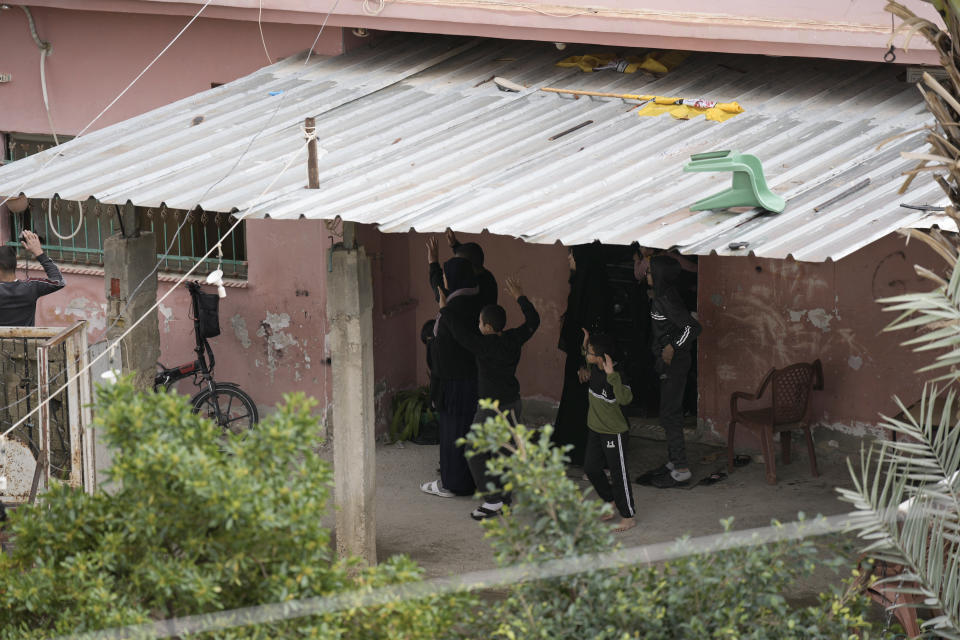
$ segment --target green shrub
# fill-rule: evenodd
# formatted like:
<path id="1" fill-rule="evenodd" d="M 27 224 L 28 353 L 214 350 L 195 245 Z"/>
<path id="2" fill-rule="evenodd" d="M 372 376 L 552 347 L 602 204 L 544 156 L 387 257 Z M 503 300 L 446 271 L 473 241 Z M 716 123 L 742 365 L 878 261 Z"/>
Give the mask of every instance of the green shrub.
<path id="1" fill-rule="evenodd" d="M 487 625 L 473 637 L 499 637 L 511 639 L 732 638 L 819 638 L 828 639 L 868 637 L 872 626 L 862 618 L 867 601 L 860 595 L 839 592 L 822 595 L 818 606 L 796 606 L 787 599 L 799 580 L 809 576 L 821 561 L 821 552 L 811 540 L 735 548 L 728 551 L 687 556 L 658 565 L 598 571 L 526 583 L 512 588 L 493 613 L 483 618 Z M 608 507 L 593 496 L 584 497 L 577 485 L 565 475 L 567 457 L 550 443 L 551 426 L 538 433 L 520 425 L 513 427 L 500 415 L 473 429 L 467 438 L 470 448 L 494 452 L 506 447 L 513 455 L 493 458 L 490 469 L 514 492 L 514 504 L 508 516 L 483 522 L 500 565 L 545 561 L 618 549 L 608 524 L 599 519 Z"/>
<path id="2" fill-rule="evenodd" d="M 99 490 L 91 495 L 55 484 L 37 505 L 17 509 L 8 525 L 17 539 L 13 556 L 0 556 L 0 638 L 44 637 L 255 605 L 421 579 L 421 570 L 406 557 L 396 557 L 371 570 L 334 559 L 321 517 L 326 513 L 332 474 L 329 466 L 314 453 L 320 430 L 310 411 L 313 404 L 301 395 L 289 395 L 281 409 L 242 439 L 222 440 L 215 424 L 192 413 L 185 397 L 166 393 L 137 393 L 128 382 L 98 389 L 96 429 L 116 451 L 110 477 L 119 489 L 113 496 Z M 456 620 L 457 599 L 432 602 L 413 602 L 218 633 L 219 637 L 419 638 L 443 635 Z"/>

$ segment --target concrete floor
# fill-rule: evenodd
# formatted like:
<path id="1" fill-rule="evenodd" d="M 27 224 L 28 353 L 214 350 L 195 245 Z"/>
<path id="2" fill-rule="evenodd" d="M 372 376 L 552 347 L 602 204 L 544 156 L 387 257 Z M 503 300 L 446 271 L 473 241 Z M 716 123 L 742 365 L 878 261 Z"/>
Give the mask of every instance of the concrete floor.
<path id="1" fill-rule="evenodd" d="M 831 515 L 850 511 L 849 506 L 837 499 L 834 487 L 851 485 L 845 461 L 840 455 L 817 452 L 821 475 L 816 479 L 810 475 L 805 448 L 796 446 L 792 465 L 779 465 L 777 485 L 769 485 L 764 481 L 764 464 L 755 462 L 734 470 L 726 479 L 711 485 L 699 485 L 692 489 L 663 489 L 634 485 L 639 521 L 634 529 L 618 536 L 626 547 L 673 540 L 683 535 L 696 536 L 719 533 L 721 518 L 735 517 L 735 530 L 768 525 L 773 518 L 786 522 L 793 521 L 801 510 L 810 518 L 816 514 Z M 378 557 L 382 559 L 394 554 L 405 553 L 425 568 L 428 577 L 438 577 L 495 567 L 489 544 L 482 538 L 482 528 L 468 516 L 479 503 L 475 498 L 440 498 L 422 493 L 419 488 L 420 483 L 436 478 L 438 447 L 404 443 L 377 446 L 377 535 Z M 634 436 L 631 440 L 629 462 L 631 477 L 664 461 L 665 443 Z M 699 464 L 710 470 L 725 469 L 725 449 L 693 442 L 687 449 L 693 462 L 720 453 L 714 460 Z M 590 486 L 587 481 L 578 481 L 585 490 Z M 581 476 L 577 469 L 572 469 L 571 477 Z"/>

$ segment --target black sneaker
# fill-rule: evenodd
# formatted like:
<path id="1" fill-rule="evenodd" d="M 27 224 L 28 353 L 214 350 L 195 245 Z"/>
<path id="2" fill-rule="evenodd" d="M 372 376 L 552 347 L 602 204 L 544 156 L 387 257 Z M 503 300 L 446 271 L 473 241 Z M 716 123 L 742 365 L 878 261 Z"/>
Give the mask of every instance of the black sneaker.
<path id="1" fill-rule="evenodd" d="M 635 482 L 641 485 L 651 485 L 654 478 L 669 474 L 671 470 L 664 465 L 647 471 L 636 477 Z"/>
<path id="2" fill-rule="evenodd" d="M 679 481 L 674 478 L 672 473 L 668 473 L 656 476 L 652 478 L 650 484 L 657 488 L 680 488 L 690 486 L 690 478 Z"/>

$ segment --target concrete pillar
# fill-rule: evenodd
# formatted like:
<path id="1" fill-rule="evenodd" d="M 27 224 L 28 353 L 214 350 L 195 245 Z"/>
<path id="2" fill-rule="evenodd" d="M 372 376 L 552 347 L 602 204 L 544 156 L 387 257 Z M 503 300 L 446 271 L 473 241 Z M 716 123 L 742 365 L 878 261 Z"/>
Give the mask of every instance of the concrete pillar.
<path id="1" fill-rule="evenodd" d="M 107 326 L 116 325 L 107 331 L 107 338 L 112 341 L 124 332 L 157 301 L 157 274 L 152 272 L 156 263 L 156 241 L 153 232 L 140 232 L 133 206 L 128 204 L 122 211 L 123 232 L 104 239 L 104 278 L 107 303 Z M 158 316 L 155 310 L 124 339 L 116 355 L 115 364 L 122 365 L 123 373 L 133 373 L 136 386 L 143 389 L 151 389 L 156 370 L 156 363 L 160 356 Z M 131 303 L 131 294 L 140 285 Z"/>
<path id="2" fill-rule="evenodd" d="M 334 494 L 336 509 L 336 542 L 339 555 L 353 555 L 364 559 L 370 565 L 376 564 L 375 477 L 375 428 L 372 309 L 373 299 L 370 262 L 361 246 L 355 249 L 339 248 L 332 250 L 332 269 L 327 278 L 327 310 L 333 378 L 333 412 L 332 437 L 334 456 Z"/>

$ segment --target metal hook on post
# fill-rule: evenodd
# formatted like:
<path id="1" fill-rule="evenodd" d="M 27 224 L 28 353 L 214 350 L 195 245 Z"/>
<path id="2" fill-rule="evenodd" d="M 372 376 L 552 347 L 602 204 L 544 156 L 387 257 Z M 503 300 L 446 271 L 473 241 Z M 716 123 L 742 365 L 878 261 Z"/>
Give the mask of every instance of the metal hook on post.
<path id="1" fill-rule="evenodd" d="M 883 56 L 883 60 L 888 63 L 893 63 L 896 59 L 895 47 L 891 44 L 887 52 Z"/>

